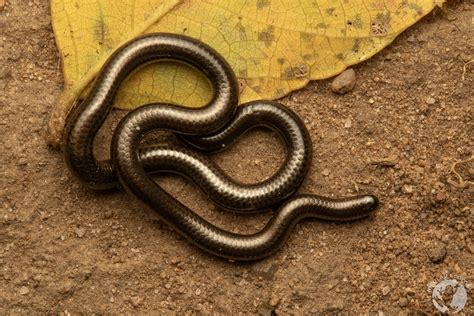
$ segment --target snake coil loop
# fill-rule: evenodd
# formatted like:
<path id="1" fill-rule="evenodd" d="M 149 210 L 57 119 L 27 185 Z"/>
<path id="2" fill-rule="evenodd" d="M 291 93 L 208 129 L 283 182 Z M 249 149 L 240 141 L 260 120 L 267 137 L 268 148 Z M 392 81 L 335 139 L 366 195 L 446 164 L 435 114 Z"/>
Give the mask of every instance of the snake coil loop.
<path id="1" fill-rule="evenodd" d="M 72 173 L 86 185 L 94 189 L 103 189 L 115 187 L 119 184 L 159 214 L 161 218 L 191 242 L 208 252 L 224 258 L 238 260 L 255 260 L 271 255 L 282 245 L 294 225 L 303 218 L 314 217 L 330 220 L 353 220 L 368 216 L 378 205 L 377 197 L 369 195 L 338 199 L 332 199 L 315 195 L 303 195 L 290 198 L 298 189 L 308 171 L 311 159 L 311 139 L 304 125 L 296 114 L 278 103 L 270 101 L 256 101 L 245 104 L 237 108 L 239 91 L 236 77 L 227 62 L 211 48 L 196 40 L 183 36 L 164 33 L 153 33 L 130 41 L 116 51 L 104 65 L 86 99 L 71 112 L 67 120 L 63 144 L 65 160 Z M 170 104 L 158 103 L 148 104 L 128 113 L 119 123 L 114 133 L 111 148 L 112 160 L 98 161 L 93 155 L 93 143 L 96 134 L 113 106 L 114 97 L 121 83 L 134 69 L 148 62 L 162 59 L 175 59 L 194 66 L 209 78 L 214 92 L 212 100 L 203 108 L 189 109 Z M 141 139 L 148 133 L 157 129 L 165 129 L 178 134 L 190 146 L 202 151 L 217 151 L 226 148 L 239 136 L 255 126 L 264 126 L 277 132 L 287 146 L 287 157 L 278 171 L 270 178 L 259 183 L 247 185 L 234 181 L 201 153 L 179 146 L 156 145 L 145 147 L 140 146 Z M 172 172 L 181 174 L 193 180 L 217 203 L 226 208 L 242 212 L 255 212 L 268 207 L 283 203 L 266 226 L 259 232 L 247 235 L 233 233 L 216 227 L 179 202 L 155 183 L 149 174 L 156 172 Z"/>

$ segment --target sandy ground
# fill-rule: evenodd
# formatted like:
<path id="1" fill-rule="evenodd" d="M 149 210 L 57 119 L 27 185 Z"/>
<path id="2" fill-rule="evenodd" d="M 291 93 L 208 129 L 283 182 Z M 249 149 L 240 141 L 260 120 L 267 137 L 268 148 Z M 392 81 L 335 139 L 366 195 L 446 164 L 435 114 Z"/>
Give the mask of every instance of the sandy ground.
<path id="1" fill-rule="evenodd" d="M 368 61 L 356 66 L 357 84 L 353 91 L 343 96 L 336 95 L 329 90 L 330 80 L 315 82 L 283 99 L 283 103 L 303 117 L 312 136 L 315 153 L 309 174 L 300 191 L 335 196 L 369 193 L 377 193 L 382 203 L 380 210 L 368 220 L 339 224 L 313 220 L 299 224 L 283 248 L 273 257 L 254 263 L 231 263 L 206 254 L 186 242 L 134 199 L 123 192 L 96 193 L 82 187 L 67 170 L 60 153 L 45 146 L 44 132 L 50 110 L 62 87 L 60 64 L 51 28 L 48 1 L 11 0 L 0 14 L 0 142 L 1 146 L 0 219 L 0 314 L 87 313 L 191 313 L 328 314 L 369 313 L 373 315 L 436 313 L 431 297 L 432 287 L 445 278 L 456 279 L 467 288 L 469 299 L 461 314 L 474 314 L 473 187 L 466 183 L 474 178 L 474 163 L 466 160 L 473 156 L 473 117 L 474 65 L 468 65 L 462 81 L 463 65 L 474 58 L 473 27 L 473 4 L 453 0 L 444 11 L 438 10 L 404 33 L 389 47 Z M 262 180 L 276 170 L 286 151 L 274 135 L 265 131 L 257 131 L 246 136 L 235 146 L 214 158 L 224 170 L 243 182 Z M 252 232 L 262 227 L 271 215 L 241 216 L 217 210 L 194 185 L 177 176 L 160 177 L 159 182 L 188 206 L 225 228 L 240 232 Z M 119 115 L 113 115 L 98 141 L 98 151 L 106 155 L 111 130 Z M 462 181 L 450 170 L 454 166 Z"/>

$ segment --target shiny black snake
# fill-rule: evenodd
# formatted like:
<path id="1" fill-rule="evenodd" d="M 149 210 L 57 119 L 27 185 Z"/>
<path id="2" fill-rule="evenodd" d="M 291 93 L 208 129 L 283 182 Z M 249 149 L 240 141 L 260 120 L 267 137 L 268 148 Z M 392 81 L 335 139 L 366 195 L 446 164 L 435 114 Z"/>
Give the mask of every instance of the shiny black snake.
<path id="1" fill-rule="evenodd" d="M 104 189 L 115 187 L 119 184 L 159 214 L 164 221 L 173 227 L 188 240 L 208 252 L 224 258 L 238 260 L 254 260 L 268 256 L 276 251 L 284 242 L 294 225 L 303 218 L 314 217 L 331 220 L 352 220 L 366 217 L 378 207 L 377 197 L 368 195 L 339 199 L 332 199 L 315 195 L 303 195 L 291 197 L 298 189 L 308 171 L 312 152 L 310 136 L 301 120 L 290 110 L 273 101 L 254 101 L 237 107 L 239 90 L 236 77 L 227 62 L 211 48 L 196 40 L 184 36 L 162 33 L 155 33 L 136 38 L 119 48 L 107 61 L 100 72 L 87 98 L 71 111 L 67 120 L 63 143 L 64 156 L 68 167 L 74 175 L 86 185 L 94 189 Z M 197 68 L 209 78 L 214 92 L 212 100 L 203 108 L 191 109 L 170 104 L 158 103 L 148 104 L 128 113 L 120 122 L 115 130 L 111 146 L 111 160 L 99 161 L 93 155 L 93 143 L 96 134 L 113 106 L 114 97 L 122 81 L 136 68 L 146 63 L 164 59 L 171 59 L 184 62 Z M 278 171 L 270 178 L 260 183 L 245 185 L 232 180 L 203 154 L 196 151 L 215 151 L 224 149 L 240 135 L 255 126 L 264 126 L 277 132 L 287 146 L 287 157 Z M 156 172 L 171 172 L 181 174 L 193 180 L 217 203 L 226 208 L 242 212 L 253 212 L 277 205 L 281 205 L 267 225 L 259 232 L 247 235 L 233 233 L 214 226 L 178 201 L 162 189 L 153 179 L 150 174 Z M 178 134 L 193 150 L 180 146 L 155 145 L 144 147 L 139 143 L 146 134 L 157 129 L 164 129 Z"/>

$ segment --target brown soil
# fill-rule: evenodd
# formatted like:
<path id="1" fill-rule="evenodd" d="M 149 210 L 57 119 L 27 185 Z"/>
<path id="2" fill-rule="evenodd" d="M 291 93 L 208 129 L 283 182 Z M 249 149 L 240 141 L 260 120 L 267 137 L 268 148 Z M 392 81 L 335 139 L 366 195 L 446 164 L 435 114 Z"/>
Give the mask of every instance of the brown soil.
<path id="1" fill-rule="evenodd" d="M 123 192 L 96 193 L 82 187 L 67 170 L 60 153 L 45 146 L 44 131 L 50 110 L 62 87 L 60 64 L 51 28 L 48 1 L 10 0 L 0 15 L 0 131 L 1 135 L 0 250 L 0 313 L 30 314 L 47 313 L 138 313 L 173 312 L 290 314 L 354 312 L 378 315 L 417 312 L 434 313 L 430 287 L 446 277 L 464 280 L 470 297 L 463 313 L 474 314 L 473 280 L 474 276 L 473 236 L 474 214 L 472 201 L 473 161 L 463 162 L 473 156 L 473 64 L 467 65 L 463 82 L 463 65 L 473 59 L 473 4 L 455 1 L 432 14 L 400 36 L 392 45 L 370 60 L 356 66 L 357 84 L 353 91 L 342 96 L 331 93 L 328 80 L 313 83 L 281 101 L 304 118 L 312 136 L 315 153 L 309 176 L 300 191 L 335 196 L 351 195 L 360 192 L 377 194 L 382 202 L 380 210 L 369 220 L 339 224 L 317 221 L 306 221 L 298 225 L 284 247 L 273 257 L 254 263 L 231 263 L 206 254 L 186 242 L 134 199 Z M 214 157 L 222 168 L 245 183 L 261 180 L 275 171 L 284 156 L 284 148 L 273 134 L 262 130 L 244 137 L 234 148 Z M 247 217 L 218 211 L 193 185 L 178 177 L 169 176 L 158 181 L 190 207 L 206 217 L 226 228 L 241 232 L 255 231 L 264 225 L 270 214 Z M 103 132 L 97 147 L 106 152 L 109 133 L 115 118 Z M 463 182 L 450 170 L 457 161 L 456 169 Z"/>

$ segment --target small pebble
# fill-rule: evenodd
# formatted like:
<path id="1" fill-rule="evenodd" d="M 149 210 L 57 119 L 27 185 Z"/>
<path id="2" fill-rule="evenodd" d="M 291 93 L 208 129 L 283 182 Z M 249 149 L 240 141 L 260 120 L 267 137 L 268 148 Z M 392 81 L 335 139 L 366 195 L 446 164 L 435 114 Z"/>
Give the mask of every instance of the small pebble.
<path id="1" fill-rule="evenodd" d="M 427 36 L 422 34 L 421 34 L 417 36 L 417 40 L 422 43 L 425 42 L 429 41 L 428 40 Z"/>
<path id="2" fill-rule="evenodd" d="M 455 273 L 460 274 L 462 274 L 462 271 L 458 263 L 455 264 L 453 269 Z"/>
<path id="3" fill-rule="evenodd" d="M 412 35 L 408 37 L 407 41 L 411 43 L 417 42 L 416 41 L 416 39 L 414 35 Z"/>
<path id="4" fill-rule="evenodd" d="M 406 184 L 402 186 L 402 191 L 405 193 L 409 194 L 413 193 L 414 189 L 412 185 L 410 185 Z"/>
<path id="5" fill-rule="evenodd" d="M 470 243 L 467 247 L 470 253 L 473 254 L 474 254 L 474 243 Z"/>
<path id="6" fill-rule="evenodd" d="M 21 295 L 25 295 L 29 293 L 29 291 L 28 287 L 24 286 L 22 286 L 19 291 L 19 292 Z"/>
<path id="7" fill-rule="evenodd" d="M 28 160 L 25 158 L 20 158 L 18 161 L 18 165 L 23 166 L 27 165 L 28 164 Z"/>
<path id="8" fill-rule="evenodd" d="M 351 119 L 346 119 L 344 125 L 345 128 L 350 128 L 352 125 L 352 123 Z"/>
<path id="9" fill-rule="evenodd" d="M 447 195 L 446 194 L 442 192 L 439 192 L 435 195 L 434 200 L 436 203 L 440 203 L 446 201 L 447 197 Z"/>
<path id="10" fill-rule="evenodd" d="M 344 71 L 340 74 L 332 81 L 331 86 L 331 90 L 336 93 L 341 94 L 342 94 L 346 93 L 350 91 L 354 88 L 356 81 L 355 71 L 353 69 L 349 68 Z"/>
<path id="11" fill-rule="evenodd" d="M 77 237 L 82 238 L 85 234 L 85 229 L 81 228 L 77 228 L 79 229 L 76 229 L 75 234 L 76 232 Z"/>
<path id="12" fill-rule="evenodd" d="M 404 307 L 408 306 L 408 299 L 404 297 L 403 297 L 399 299 L 398 303 L 400 307 Z"/>
<path id="13" fill-rule="evenodd" d="M 431 262 L 435 263 L 439 263 L 443 261 L 446 256 L 447 252 L 446 246 L 442 243 L 438 243 L 429 250 L 429 258 Z"/>
<path id="14" fill-rule="evenodd" d="M 466 63 L 469 62 L 472 58 L 468 55 L 464 53 L 462 53 L 458 56 Z"/>
<path id="15" fill-rule="evenodd" d="M 387 296 L 385 295 L 389 294 L 390 290 L 390 287 L 386 286 L 382 288 L 382 295 Z"/>
<path id="16" fill-rule="evenodd" d="M 269 302 L 272 307 L 276 307 L 279 303 L 280 302 L 280 298 L 275 294 L 272 294 L 271 299 L 270 297 L 270 302 Z"/>
<path id="17" fill-rule="evenodd" d="M 132 305 L 132 306 L 136 308 L 137 307 L 143 302 L 143 298 L 136 296 L 132 297 L 131 297 L 130 301 Z"/>
<path id="18" fill-rule="evenodd" d="M 330 170 L 329 169 L 325 169 L 322 171 L 322 175 L 327 176 L 330 174 Z"/>
<path id="19" fill-rule="evenodd" d="M 415 290 L 412 288 L 409 287 L 405 288 L 405 291 L 408 295 L 413 296 L 416 294 Z"/>
<path id="20" fill-rule="evenodd" d="M 432 97 L 427 97 L 425 100 L 426 104 L 431 105 L 432 105 L 436 103 L 436 99 L 435 99 Z"/>

